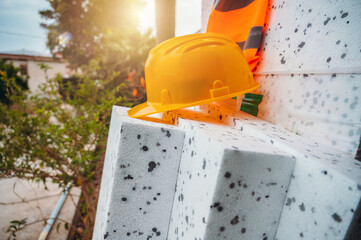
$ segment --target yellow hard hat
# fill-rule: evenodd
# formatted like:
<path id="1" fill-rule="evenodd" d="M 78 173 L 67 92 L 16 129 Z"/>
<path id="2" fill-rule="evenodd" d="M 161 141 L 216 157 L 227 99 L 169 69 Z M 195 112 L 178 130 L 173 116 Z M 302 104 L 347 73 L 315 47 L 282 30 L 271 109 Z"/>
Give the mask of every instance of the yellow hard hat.
<path id="1" fill-rule="evenodd" d="M 244 94 L 252 91 L 258 88 L 259 84 L 254 81 L 252 73 L 238 45 L 232 41 L 232 39 L 224 35 L 216 33 L 199 33 L 173 38 L 163 42 L 155 47 L 150 51 L 145 64 L 145 73 L 147 96 L 147 102 L 138 105 L 128 111 L 129 117 L 140 117 L 151 114 L 208 103 L 225 99 Z"/>

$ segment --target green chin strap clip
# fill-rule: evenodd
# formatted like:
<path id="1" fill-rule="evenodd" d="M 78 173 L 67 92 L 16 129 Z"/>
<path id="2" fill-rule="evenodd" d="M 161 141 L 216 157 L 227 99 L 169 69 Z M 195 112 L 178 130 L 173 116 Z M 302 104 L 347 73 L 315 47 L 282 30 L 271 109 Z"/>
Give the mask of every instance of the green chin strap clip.
<path id="1" fill-rule="evenodd" d="M 261 102 L 262 102 L 263 96 L 264 95 L 258 94 L 246 93 L 244 96 L 244 97 L 241 104 L 240 110 L 250 114 L 254 116 L 257 116 L 259 110 L 258 107 Z"/>

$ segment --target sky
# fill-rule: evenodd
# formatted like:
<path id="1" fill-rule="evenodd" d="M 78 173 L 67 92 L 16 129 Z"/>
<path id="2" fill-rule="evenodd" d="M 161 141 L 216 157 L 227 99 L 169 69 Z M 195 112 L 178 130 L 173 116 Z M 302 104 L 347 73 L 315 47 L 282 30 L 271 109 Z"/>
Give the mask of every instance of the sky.
<path id="1" fill-rule="evenodd" d="M 46 34 L 46 30 L 40 27 L 40 24 L 42 20 L 39 14 L 39 10 L 46 9 L 49 5 L 47 1 L 43 0 L 0 0 L 0 52 L 20 50 L 26 49 L 25 50 L 38 52 L 44 54 L 49 54 L 46 45 L 47 36 Z"/>
<path id="2" fill-rule="evenodd" d="M 39 16 L 39 10 L 41 10 L 49 8 L 49 3 L 45 0 L 0 0 L 0 52 L 24 50 L 36 52 L 45 55 L 50 53 L 46 46 L 47 35 L 46 30 L 40 27 L 40 23 L 45 21 Z M 176 0 L 176 25 L 175 32 L 176 36 L 194 33 L 201 29 L 201 4 L 202 0 Z M 146 4 L 142 12 L 139 12 L 140 22 L 140 30 L 144 31 L 149 28 L 155 29 L 155 9 L 154 0 L 143 0 Z"/>

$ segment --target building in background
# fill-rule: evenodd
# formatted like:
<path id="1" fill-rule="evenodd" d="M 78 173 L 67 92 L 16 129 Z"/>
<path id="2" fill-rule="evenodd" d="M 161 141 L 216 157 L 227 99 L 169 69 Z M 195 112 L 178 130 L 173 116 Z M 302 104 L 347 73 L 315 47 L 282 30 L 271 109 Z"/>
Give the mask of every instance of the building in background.
<path id="1" fill-rule="evenodd" d="M 53 57 L 39 53 L 25 50 L 19 50 L 21 51 L 16 51 L 0 52 L 0 59 L 5 59 L 9 61 L 13 62 L 14 66 L 19 67 L 23 75 L 29 75 L 28 85 L 31 92 L 36 92 L 39 85 L 46 82 L 46 75 L 44 71 L 40 68 L 39 64 L 45 64 L 51 68 L 47 72 L 48 77 L 51 78 L 55 77 L 59 73 L 65 77 L 69 76 L 72 72 L 68 64 L 65 60 L 60 57 Z"/>

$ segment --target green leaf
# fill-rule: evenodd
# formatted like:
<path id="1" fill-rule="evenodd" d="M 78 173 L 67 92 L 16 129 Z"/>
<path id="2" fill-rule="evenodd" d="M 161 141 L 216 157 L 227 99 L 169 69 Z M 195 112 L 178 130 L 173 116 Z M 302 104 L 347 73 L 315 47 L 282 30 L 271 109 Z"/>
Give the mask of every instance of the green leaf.
<path id="1" fill-rule="evenodd" d="M 64 226 L 65 229 L 68 230 L 69 230 L 69 226 L 68 223 L 65 223 Z"/>
<path id="2" fill-rule="evenodd" d="M 58 234 L 59 232 L 59 228 L 61 224 L 61 222 L 58 222 L 57 227 L 56 225 L 56 230 Z"/>

